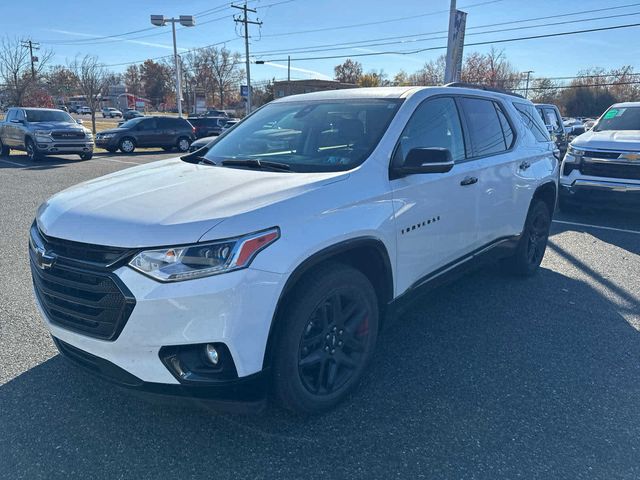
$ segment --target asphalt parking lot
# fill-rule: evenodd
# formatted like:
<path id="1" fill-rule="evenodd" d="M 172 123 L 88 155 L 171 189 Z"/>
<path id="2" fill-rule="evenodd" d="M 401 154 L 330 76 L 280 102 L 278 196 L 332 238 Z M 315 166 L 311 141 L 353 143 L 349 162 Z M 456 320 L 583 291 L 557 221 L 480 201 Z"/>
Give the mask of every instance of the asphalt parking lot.
<path id="1" fill-rule="evenodd" d="M 26 246 L 28 230 L 38 205 L 54 193 L 77 182 L 173 155 L 143 150 L 131 156 L 98 153 L 91 161 L 81 162 L 72 157 L 50 158 L 31 165 L 23 155 L 0 159 L 0 377 L 0 478 L 216 478 L 299 478 L 604 479 L 640 479 L 640 214 L 592 211 L 556 216 L 541 274 L 526 280 L 504 276 L 496 267 L 484 268 L 417 301 L 380 335 L 375 361 L 360 389 L 340 408 L 322 417 L 299 418 L 272 407 L 257 417 L 214 412 L 205 404 L 165 403 L 134 396 L 74 369 L 58 356 L 32 301 Z"/>

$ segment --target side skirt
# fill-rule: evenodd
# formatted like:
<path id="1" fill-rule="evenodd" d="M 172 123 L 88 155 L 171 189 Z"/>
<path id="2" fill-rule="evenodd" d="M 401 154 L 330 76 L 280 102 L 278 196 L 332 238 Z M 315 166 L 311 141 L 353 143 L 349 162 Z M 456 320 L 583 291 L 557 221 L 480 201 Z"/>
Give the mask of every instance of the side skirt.
<path id="1" fill-rule="evenodd" d="M 520 235 L 501 238 L 441 267 L 420 279 L 413 284 L 404 292 L 389 303 L 386 309 L 385 320 L 391 324 L 395 318 L 425 294 L 439 287 L 450 283 L 458 279 L 467 273 L 483 266 L 513 255 L 520 239 Z"/>

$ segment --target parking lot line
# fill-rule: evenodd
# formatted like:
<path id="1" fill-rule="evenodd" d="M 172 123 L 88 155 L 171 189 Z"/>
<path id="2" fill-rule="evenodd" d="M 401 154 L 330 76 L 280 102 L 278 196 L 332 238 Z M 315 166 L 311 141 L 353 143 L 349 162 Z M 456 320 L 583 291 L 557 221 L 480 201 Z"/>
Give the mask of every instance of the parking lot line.
<path id="1" fill-rule="evenodd" d="M 7 163 L 15 166 L 26 167 L 27 165 L 14 162 L 6 160 L 0 159 L 1 162 Z"/>
<path id="2" fill-rule="evenodd" d="M 137 162 L 125 161 L 112 158 L 107 158 L 101 157 L 100 160 L 104 160 L 121 163 L 126 164 L 128 164 L 141 165 L 145 163 Z"/>
<path id="3" fill-rule="evenodd" d="M 553 220 L 553 223 L 556 223 L 576 226 L 590 228 L 606 230 L 627 233 L 636 234 L 640 235 L 640 231 L 610 227 L 598 225 L 580 223 L 576 222 L 565 221 L 559 220 Z"/>

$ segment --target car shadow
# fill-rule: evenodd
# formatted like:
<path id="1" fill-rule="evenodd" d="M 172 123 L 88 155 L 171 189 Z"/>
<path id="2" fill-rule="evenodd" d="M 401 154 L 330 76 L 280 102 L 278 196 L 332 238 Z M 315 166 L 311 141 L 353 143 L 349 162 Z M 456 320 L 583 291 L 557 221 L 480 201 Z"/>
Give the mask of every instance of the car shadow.
<path id="1" fill-rule="evenodd" d="M 322 416 L 300 417 L 272 407 L 260 415 L 245 416 L 216 412 L 204 402 L 155 402 L 131 394 L 78 371 L 57 355 L 0 387 L 0 448 L 7 477 L 42 478 L 428 478 L 637 478 L 640 473 L 636 444 L 640 428 L 638 405 L 640 397 L 640 335 L 619 312 L 619 306 L 587 284 L 544 268 L 534 278 L 520 279 L 504 276 L 497 267 L 488 267 L 419 299 L 379 336 L 376 354 L 360 388 L 340 407 Z"/>
<path id="2" fill-rule="evenodd" d="M 42 158 L 36 161 L 30 161 L 27 155 L 13 154 L 9 157 L 4 156 L 0 158 L 0 169 L 16 169 L 39 170 L 45 170 L 54 168 L 58 168 L 62 166 L 80 162 L 87 162 L 77 157 L 73 158 L 67 157 L 58 157 L 50 156 Z"/>

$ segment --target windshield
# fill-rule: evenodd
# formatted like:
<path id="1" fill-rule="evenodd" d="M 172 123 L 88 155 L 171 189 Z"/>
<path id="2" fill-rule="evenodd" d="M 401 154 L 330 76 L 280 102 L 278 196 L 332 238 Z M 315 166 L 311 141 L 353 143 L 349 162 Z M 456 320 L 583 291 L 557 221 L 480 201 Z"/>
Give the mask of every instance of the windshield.
<path id="1" fill-rule="evenodd" d="M 362 163 L 376 146 L 401 103 L 401 100 L 368 99 L 360 100 L 273 103 L 262 108 L 218 140 L 206 154 L 205 158 L 218 164 L 226 160 L 250 160 L 273 161 L 288 165 L 292 171 L 308 172 L 349 170 Z"/>
<path id="2" fill-rule="evenodd" d="M 143 118 L 145 117 L 137 117 L 139 118 L 134 118 L 125 122 L 121 125 L 120 124 L 119 128 L 131 128 L 135 127 L 138 123 L 145 119 Z"/>
<path id="3" fill-rule="evenodd" d="M 75 123 L 72 117 L 67 113 L 63 111 L 59 110 L 25 110 L 26 118 L 29 122 L 58 122 Z"/>
<path id="4" fill-rule="evenodd" d="M 593 130 L 595 131 L 612 130 L 640 130 L 640 107 L 612 107 L 602 116 Z"/>

